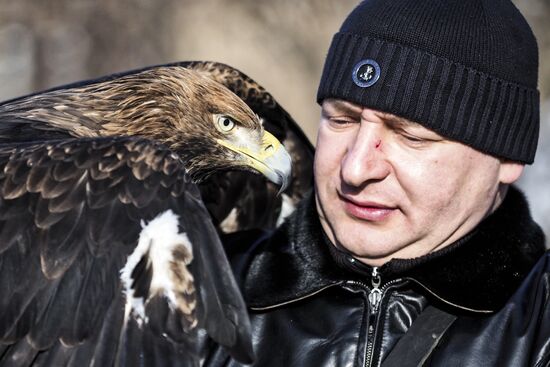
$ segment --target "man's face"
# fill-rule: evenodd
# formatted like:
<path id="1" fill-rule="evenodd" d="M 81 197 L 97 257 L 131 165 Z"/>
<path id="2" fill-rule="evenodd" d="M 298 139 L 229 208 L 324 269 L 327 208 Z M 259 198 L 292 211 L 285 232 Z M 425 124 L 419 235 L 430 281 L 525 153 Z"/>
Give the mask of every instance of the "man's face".
<path id="1" fill-rule="evenodd" d="M 500 204 L 502 193 L 501 183 L 509 183 L 521 173 L 521 166 L 514 163 L 501 163 L 497 158 L 484 154 L 458 142 L 447 140 L 436 133 L 417 124 L 393 115 L 365 108 L 339 100 L 324 100 L 322 107 L 322 115 L 319 129 L 314 166 L 317 208 L 323 228 L 333 243 L 346 249 L 363 262 L 377 266 L 393 258 L 414 258 L 443 247 L 464 236 Z M 515 168 L 511 175 L 509 167 L 503 171 L 505 164 Z"/>

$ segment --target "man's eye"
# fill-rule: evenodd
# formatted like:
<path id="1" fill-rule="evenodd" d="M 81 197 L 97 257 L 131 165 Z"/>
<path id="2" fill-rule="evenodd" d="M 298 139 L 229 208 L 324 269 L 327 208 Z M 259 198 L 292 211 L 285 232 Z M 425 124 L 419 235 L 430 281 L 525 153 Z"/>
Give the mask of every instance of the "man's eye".
<path id="1" fill-rule="evenodd" d="M 331 125 L 335 127 L 346 127 L 351 125 L 355 123 L 356 121 L 350 118 L 334 117 L 327 117 L 328 120 Z"/>
<path id="2" fill-rule="evenodd" d="M 347 124 L 351 123 L 351 121 L 342 119 L 331 119 L 331 121 L 337 124 Z"/>
<path id="3" fill-rule="evenodd" d="M 407 140 L 411 142 L 422 142 L 426 141 L 425 139 L 417 137 L 412 135 L 402 134 L 403 137 Z"/>
<path id="4" fill-rule="evenodd" d="M 440 142 L 442 140 L 440 139 L 434 139 L 425 137 L 421 137 L 414 135 L 401 133 L 400 136 L 404 139 L 406 143 L 412 146 L 423 147 L 428 145 L 432 143 Z"/>

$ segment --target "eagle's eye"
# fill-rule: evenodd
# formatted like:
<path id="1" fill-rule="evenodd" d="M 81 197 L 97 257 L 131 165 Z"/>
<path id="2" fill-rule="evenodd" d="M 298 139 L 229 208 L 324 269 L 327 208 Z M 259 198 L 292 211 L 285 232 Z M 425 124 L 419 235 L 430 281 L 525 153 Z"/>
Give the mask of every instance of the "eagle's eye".
<path id="1" fill-rule="evenodd" d="M 217 125 L 220 131 L 224 132 L 228 132 L 233 129 L 235 125 L 234 121 L 230 118 L 226 116 L 220 114 L 217 118 Z"/>

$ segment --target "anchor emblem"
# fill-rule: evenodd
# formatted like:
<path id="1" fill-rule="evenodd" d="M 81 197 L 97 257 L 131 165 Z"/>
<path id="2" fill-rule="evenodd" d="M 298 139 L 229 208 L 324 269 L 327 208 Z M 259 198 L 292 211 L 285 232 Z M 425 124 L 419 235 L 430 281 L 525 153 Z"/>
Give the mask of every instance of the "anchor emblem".
<path id="1" fill-rule="evenodd" d="M 364 88 L 369 87 L 376 83 L 379 79 L 381 70 L 379 64 L 375 61 L 371 59 L 366 59 L 359 62 L 354 66 L 352 74 L 352 78 L 355 84 L 360 87 Z"/>
<path id="2" fill-rule="evenodd" d="M 366 82 L 368 82 L 374 75 L 374 68 L 370 65 L 368 65 L 364 73 L 363 73 L 358 76 Z"/>

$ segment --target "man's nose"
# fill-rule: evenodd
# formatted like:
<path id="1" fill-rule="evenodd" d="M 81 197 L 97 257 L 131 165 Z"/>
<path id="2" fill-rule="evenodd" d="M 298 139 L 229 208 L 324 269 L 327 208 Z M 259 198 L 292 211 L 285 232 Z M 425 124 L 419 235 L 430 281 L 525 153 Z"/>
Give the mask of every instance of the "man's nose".
<path id="1" fill-rule="evenodd" d="M 351 186 L 359 187 L 371 181 L 381 181 L 391 173 L 391 166 L 386 156 L 383 134 L 379 125 L 362 122 L 360 127 L 354 139 L 350 141 L 347 152 L 344 157 L 341 164 L 341 173 L 343 181 Z"/>

